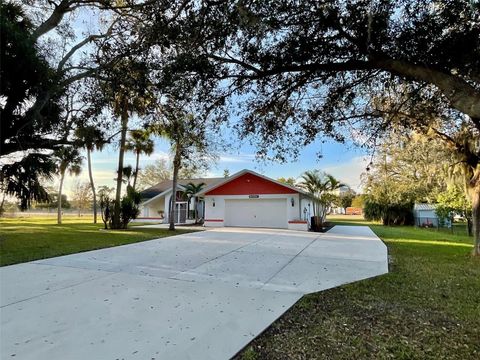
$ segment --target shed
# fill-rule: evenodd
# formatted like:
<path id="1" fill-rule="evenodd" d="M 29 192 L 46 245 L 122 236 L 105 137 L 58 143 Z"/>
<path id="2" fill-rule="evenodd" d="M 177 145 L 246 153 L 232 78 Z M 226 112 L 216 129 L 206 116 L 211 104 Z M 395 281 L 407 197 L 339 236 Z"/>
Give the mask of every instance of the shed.
<path id="1" fill-rule="evenodd" d="M 414 205 L 413 216 L 414 214 L 415 225 L 421 227 L 439 227 L 443 226 L 447 227 L 451 227 L 451 222 L 447 220 L 442 223 L 437 215 L 435 211 L 436 207 L 436 204 L 421 203 L 417 203 Z"/>

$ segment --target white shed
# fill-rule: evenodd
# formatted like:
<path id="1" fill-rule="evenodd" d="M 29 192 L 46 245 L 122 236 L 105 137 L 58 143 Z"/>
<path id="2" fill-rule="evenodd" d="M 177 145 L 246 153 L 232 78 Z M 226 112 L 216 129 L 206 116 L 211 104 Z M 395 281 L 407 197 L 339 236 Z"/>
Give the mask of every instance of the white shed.
<path id="1" fill-rule="evenodd" d="M 440 220 L 435 211 L 437 205 L 433 204 L 421 203 L 417 203 L 414 205 L 413 216 L 414 214 L 415 225 L 421 227 L 438 227 L 442 226 L 451 227 L 451 222 L 447 220 L 442 225 Z"/>

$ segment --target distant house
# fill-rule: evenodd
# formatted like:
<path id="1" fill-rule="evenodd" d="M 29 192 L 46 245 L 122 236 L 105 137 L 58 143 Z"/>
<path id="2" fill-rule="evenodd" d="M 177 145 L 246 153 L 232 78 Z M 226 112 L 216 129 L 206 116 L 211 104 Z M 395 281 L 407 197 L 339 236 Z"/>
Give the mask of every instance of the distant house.
<path id="1" fill-rule="evenodd" d="M 165 180 L 141 192 L 142 201 L 140 205 L 140 214 L 138 219 L 147 220 L 160 220 L 165 223 L 169 223 L 170 204 L 172 193 L 172 180 Z M 179 179 L 178 181 L 176 198 L 175 223 L 187 223 L 189 219 L 194 219 L 193 214 L 188 214 L 189 209 L 191 213 L 197 206 L 199 219 L 204 218 L 204 208 L 202 199 L 195 205 L 195 197 L 188 198 L 185 193 L 185 186 L 190 183 L 197 185 L 203 183 L 207 186 L 214 185 L 225 178 L 197 178 L 195 179 Z"/>
<path id="2" fill-rule="evenodd" d="M 414 217 L 415 225 L 421 227 L 442 227 L 440 226 L 450 227 L 451 225 L 450 221 L 445 221 L 442 223 L 437 215 L 435 211 L 436 207 L 435 204 L 419 203 L 415 203 L 413 213 Z"/>

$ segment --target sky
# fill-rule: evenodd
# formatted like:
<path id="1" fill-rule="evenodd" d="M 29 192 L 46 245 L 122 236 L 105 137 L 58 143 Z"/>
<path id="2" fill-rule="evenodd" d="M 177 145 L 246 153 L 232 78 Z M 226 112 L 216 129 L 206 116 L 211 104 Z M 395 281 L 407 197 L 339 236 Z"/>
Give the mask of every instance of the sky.
<path id="1" fill-rule="evenodd" d="M 367 154 L 355 146 L 347 144 L 341 144 L 328 140 L 324 143 L 319 140 L 303 149 L 297 161 L 292 161 L 282 164 L 271 162 L 259 162 L 255 157 L 255 148 L 247 143 L 240 143 L 238 139 L 234 142 L 235 151 L 219 153 L 219 160 L 206 172 L 206 177 L 222 177 L 225 169 L 228 169 L 231 175 L 244 169 L 249 169 L 275 179 L 282 177 L 292 177 L 297 178 L 306 170 L 319 169 L 331 174 L 350 186 L 356 191 L 361 191 L 361 185 L 360 174 L 366 170 L 369 159 Z M 115 172 L 118 160 L 118 147 L 111 145 L 103 151 L 92 153 L 92 166 L 94 179 L 97 187 L 103 185 L 114 187 Z M 159 158 L 170 159 L 169 144 L 161 138 L 155 138 L 155 152 L 150 156 L 142 155 L 140 159 L 140 168 L 153 163 Z M 83 170 L 79 177 L 68 176 L 65 180 L 65 186 L 66 194 L 69 195 L 77 182 L 88 182 L 88 176 L 86 162 Z M 135 157 L 133 153 L 126 153 L 124 165 L 135 165 Z M 318 157 L 317 152 L 323 153 L 322 159 Z"/>

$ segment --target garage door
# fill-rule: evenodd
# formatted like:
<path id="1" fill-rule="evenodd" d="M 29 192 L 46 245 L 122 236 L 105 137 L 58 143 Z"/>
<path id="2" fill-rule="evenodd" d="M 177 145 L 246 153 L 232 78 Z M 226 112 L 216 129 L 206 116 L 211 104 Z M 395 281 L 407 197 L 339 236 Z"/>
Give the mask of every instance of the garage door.
<path id="1" fill-rule="evenodd" d="M 281 228 L 287 228 L 287 203 L 286 199 L 238 199 L 233 200 L 225 200 L 225 226 L 252 227 Z"/>

